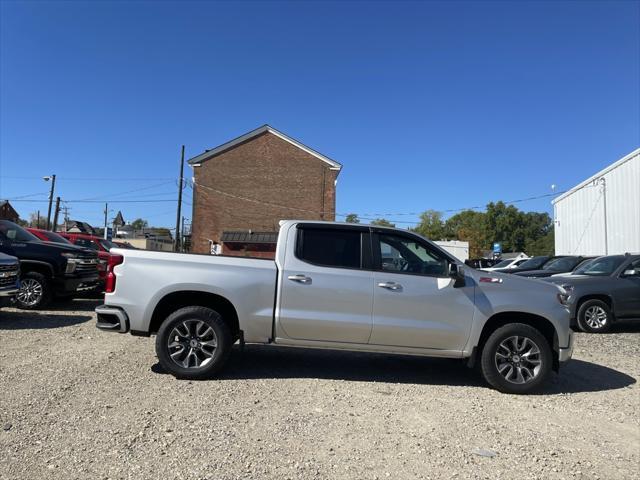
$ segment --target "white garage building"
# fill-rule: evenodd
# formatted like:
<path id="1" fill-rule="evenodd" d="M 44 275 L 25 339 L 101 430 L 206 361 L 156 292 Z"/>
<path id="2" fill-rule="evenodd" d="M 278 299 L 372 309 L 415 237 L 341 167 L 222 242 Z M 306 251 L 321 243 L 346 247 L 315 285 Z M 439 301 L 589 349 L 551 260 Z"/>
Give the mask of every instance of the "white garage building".
<path id="1" fill-rule="evenodd" d="M 639 148 L 553 200 L 555 227 L 555 255 L 597 255 L 618 254 L 628 252 L 640 252 L 640 150 Z"/>

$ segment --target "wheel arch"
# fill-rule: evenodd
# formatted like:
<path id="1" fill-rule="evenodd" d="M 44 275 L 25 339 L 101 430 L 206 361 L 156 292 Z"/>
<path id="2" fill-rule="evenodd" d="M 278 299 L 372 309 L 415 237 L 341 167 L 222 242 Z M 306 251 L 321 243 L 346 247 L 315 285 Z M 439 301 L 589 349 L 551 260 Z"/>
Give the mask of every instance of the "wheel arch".
<path id="1" fill-rule="evenodd" d="M 45 276 L 49 279 L 52 279 L 54 276 L 54 270 L 52 266 L 48 263 L 39 261 L 27 260 L 20 260 L 20 267 L 21 275 L 31 272 L 36 272 L 41 274 Z"/>
<path id="2" fill-rule="evenodd" d="M 577 318 L 579 310 L 584 303 L 590 300 L 598 300 L 602 301 L 607 304 L 611 311 L 614 321 L 615 319 L 615 307 L 613 299 L 610 295 L 598 293 L 599 294 L 586 294 L 581 297 L 576 303 L 575 316 Z"/>
<path id="3" fill-rule="evenodd" d="M 508 324 L 519 323 L 528 325 L 539 331 L 549 343 L 551 347 L 553 356 L 553 366 L 556 371 L 559 367 L 559 343 L 556 329 L 552 322 L 543 316 L 525 312 L 513 311 L 507 311 L 494 314 L 485 323 L 482 329 L 475 352 L 470 361 L 470 365 L 474 365 L 484 346 L 487 340 L 492 333 L 499 328 Z"/>
<path id="4" fill-rule="evenodd" d="M 175 291 L 167 294 L 157 303 L 151 316 L 148 333 L 151 334 L 157 333 L 163 321 L 172 313 L 184 307 L 191 306 L 197 306 L 210 308 L 218 312 L 223 318 L 225 322 L 229 327 L 235 340 L 241 336 L 238 313 L 235 307 L 227 298 L 213 293 L 195 290 L 184 290 L 182 291 Z"/>

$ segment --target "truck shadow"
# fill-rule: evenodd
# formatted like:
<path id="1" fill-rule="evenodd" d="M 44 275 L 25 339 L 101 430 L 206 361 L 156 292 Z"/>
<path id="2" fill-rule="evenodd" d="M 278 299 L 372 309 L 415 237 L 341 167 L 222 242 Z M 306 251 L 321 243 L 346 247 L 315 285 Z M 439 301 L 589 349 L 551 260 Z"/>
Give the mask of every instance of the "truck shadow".
<path id="1" fill-rule="evenodd" d="M 72 315 L 68 314 L 44 313 L 29 311 L 10 311 L 2 310 L 0 313 L 0 330 L 17 330 L 44 329 L 61 328 L 79 324 L 86 322 L 94 317 L 87 315 Z"/>
<path id="2" fill-rule="evenodd" d="M 489 388 L 481 379 L 478 371 L 467 368 L 461 360 L 442 359 L 410 356 L 274 347 L 247 346 L 243 352 L 236 348 L 220 378 L 224 380 L 309 378 L 321 379 L 389 383 L 461 386 Z M 627 387 L 635 383 L 637 379 L 616 370 L 589 362 L 575 359 L 563 367 L 559 375 L 554 374 L 544 390 L 539 394 L 559 394 L 613 390 Z M 151 369 L 156 373 L 165 373 L 160 365 L 156 364 Z"/>

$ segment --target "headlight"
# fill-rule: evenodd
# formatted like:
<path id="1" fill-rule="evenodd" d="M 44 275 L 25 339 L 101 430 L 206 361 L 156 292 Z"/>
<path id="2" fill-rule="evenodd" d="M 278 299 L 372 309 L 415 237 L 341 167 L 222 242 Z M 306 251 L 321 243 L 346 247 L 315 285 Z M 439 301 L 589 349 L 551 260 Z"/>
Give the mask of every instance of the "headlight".
<path id="1" fill-rule="evenodd" d="M 557 294 L 557 298 L 560 303 L 564 306 L 568 306 L 569 304 L 569 299 L 574 288 L 572 285 L 561 285 L 563 286 L 559 286 L 560 291 L 561 292 Z"/>
<path id="2" fill-rule="evenodd" d="M 67 259 L 67 262 L 65 272 L 67 274 L 73 273 L 76 269 L 77 263 L 79 260 L 77 256 L 76 258 L 76 255 L 72 253 L 66 253 L 61 253 L 61 255 Z"/>

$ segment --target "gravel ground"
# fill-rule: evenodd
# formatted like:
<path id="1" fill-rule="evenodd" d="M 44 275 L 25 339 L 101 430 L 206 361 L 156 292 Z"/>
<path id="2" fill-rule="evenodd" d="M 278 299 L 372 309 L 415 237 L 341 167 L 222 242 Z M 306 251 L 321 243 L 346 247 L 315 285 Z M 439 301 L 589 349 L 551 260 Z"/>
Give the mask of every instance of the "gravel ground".
<path id="1" fill-rule="evenodd" d="M 374 478 L 601 479 L 635 478 L 640 468 L 640 388 L 635 380 L 640 376 L 640 322 L 618 325 L 614 333 L 606 335 L 578 335 L 574 359 L 541 395 L 530 396 L 503 395 L 484 386 L 476 373 L 453 361 L 409 357 L 248 346 L 245 351 L 235 350 L 222 379 L 202 382 L 178 381 L 161 370 L 154 355 L 153 339 L 101 332 L 95 328 L 94 301 L 76 300 L 45 312 L 31 313 L 5 308 L 0 311 L 0 479 L 139 479 Z"/>

